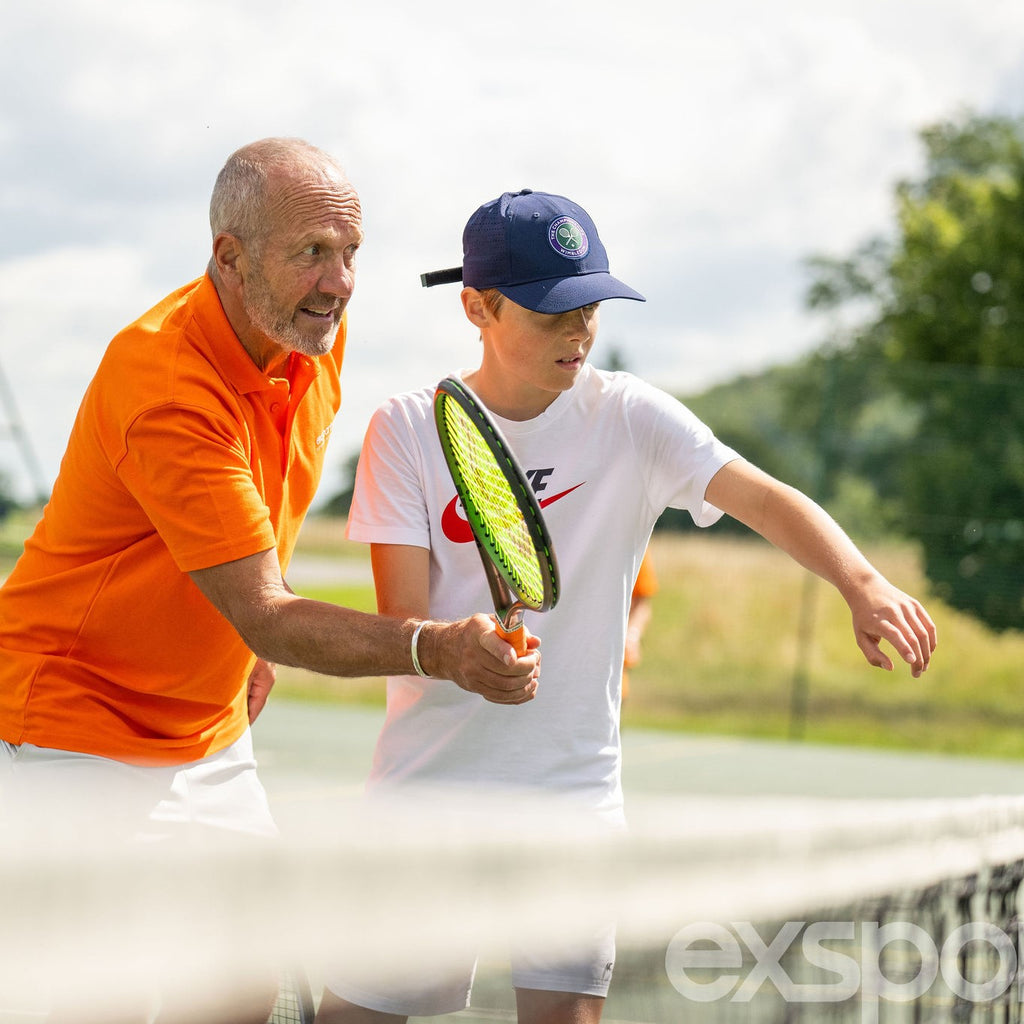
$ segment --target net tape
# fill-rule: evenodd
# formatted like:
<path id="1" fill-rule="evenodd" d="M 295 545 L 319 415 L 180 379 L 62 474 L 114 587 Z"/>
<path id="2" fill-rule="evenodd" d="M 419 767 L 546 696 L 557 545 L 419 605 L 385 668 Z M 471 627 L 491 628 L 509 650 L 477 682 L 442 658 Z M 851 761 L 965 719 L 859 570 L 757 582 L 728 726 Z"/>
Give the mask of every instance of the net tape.
<path id="1" fill-rule="evenodd" d="M 617 922 L 621 943 L 660 942 L 688 923 L 787 920 L 824 908 L 886 899 L 886 893 L 931 890 L 953 877 L 977 894 L 999 892 L 1002 910 L 985 910 L 1002 926 L 1019 883 L 1017 863 L 1024 859 L 1024 799 L 1008 798 L 908 801 L 650 798 L 631 801 L 629 831 L 615 832 L 560 805 L 507 796 L 498 812 L 477 794 L 429 791 L 374 805 L 355 799 L 304 809 L 278 841 L 190 834 L 155 844 L 110 842 L 97 809 L 94 828 L 74 836 L 9 834 L 0 852 L 4 928 L 0 932 L 0 993 L 50 991 L 87 1005 L 130 976 L 165 978 L 197 991 L 242 984 L 263 964 L 304 964 L 315 972 L 341 962 L 387 975 L 411 957 L 422 964 L 427 950 L 440 969 L 470 941 L 483 946 L 517 940 L 557 955 L 609 921 Z M 919 914 L 938 914 L 926 900 Z"/>

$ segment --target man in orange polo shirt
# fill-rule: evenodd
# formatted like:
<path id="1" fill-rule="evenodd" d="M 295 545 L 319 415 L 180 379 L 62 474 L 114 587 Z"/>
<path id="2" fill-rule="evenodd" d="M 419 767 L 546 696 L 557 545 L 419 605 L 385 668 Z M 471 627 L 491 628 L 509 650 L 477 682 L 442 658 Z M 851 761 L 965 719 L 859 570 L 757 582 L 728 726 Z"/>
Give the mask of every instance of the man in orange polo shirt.
<path id="1" fill-rule="evenodd" d="M 62 814 L 77 814 L 81 798 L 100 793 L 108 807 L 122 795 L 126 827 L 137 834 L 140 817 L 157 830 L 167 822 L 199 822 L 262 834 L 274 829 L 256 776 L 248 730 L 273 686 L 273 664 L 287 664 L 337 676 L 387 676 L 421 669 L 495 702 L 514 705 L 533 698 L 540 659 L 535 649 L 518 661 L 485 615 L 450 623 L 379 617 L 296 596 L 283 580 L 299 529 L 319 483 L 329 430 L 341 402 L 340 374 L 357 251 L 363 238 L 359 197 L 335 159 L 298 139 L 265 139 L 233 153 L 218 177 L 211 200 L 212 254 L 206 275 L 174 292 L 115 337 L 84 397 L 49 504 L 0 596 L 0 773 L 10 794 L 44 800 L 59 787 Z"/>

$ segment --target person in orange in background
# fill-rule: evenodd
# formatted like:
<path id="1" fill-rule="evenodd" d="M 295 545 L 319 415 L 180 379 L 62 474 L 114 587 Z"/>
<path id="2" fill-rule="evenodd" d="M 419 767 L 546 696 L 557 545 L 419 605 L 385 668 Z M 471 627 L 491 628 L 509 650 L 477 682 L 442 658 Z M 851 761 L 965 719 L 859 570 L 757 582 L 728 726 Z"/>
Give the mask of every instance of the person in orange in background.
<path id="1" fill-rule="evenodd" d="M 630 692 L 630 681 L 629 670 L 638 665 L 642 657 L 642 640 L 652 614 L 652 598 L 658 593 L 659 585 L 649 548 L 643 556 L 632 591 L 627 621 L 622 679 L 621 699 L 624 703 Z"/>

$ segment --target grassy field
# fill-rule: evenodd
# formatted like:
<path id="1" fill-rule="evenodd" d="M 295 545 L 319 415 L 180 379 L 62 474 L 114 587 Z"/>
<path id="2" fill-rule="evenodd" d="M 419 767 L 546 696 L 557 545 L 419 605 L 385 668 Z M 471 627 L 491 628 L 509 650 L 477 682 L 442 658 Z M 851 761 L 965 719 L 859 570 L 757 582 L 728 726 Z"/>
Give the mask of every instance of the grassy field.
<path id="1" fill-rule="evenodd" d="M 631 694 L 623 713 L 624 724 L 693 731 L 919 749 L 1014 758 L 1024 757 L 1024 632 L 997 634 L 930 598 L 914 550 L 887 544 L 867 551 L 873 562 L 898 586 L 924 599 L 939 628 L 940 645 L 930 670 L 918 681 L 901 664 L 890 674 L 868 667 L 853 641 L 847 608 L 835 592 L 763 542 L 716 536 L 713 530 L 696 535 L 657 533 L 652 546 L 660 584 L 641 664 L 633 670 Z M 299 555 L 338 563 L 338 586 L 296 580 L 293 584 L 300 593 L 371 611 L 375 608 L 366 548 L 344 541 L 342 523 L 318 517 L 305 524 Z M 281 668 L 277 693 L 297 699 L 383 704 L 382 680 L 342 680 Z M 10 568 L 32 519 L 15 516 L 0 528 L 0 566 Z M 794 713 L 794 691 L 806 693 L 805 710 Z"/>
<path id="2" fill-rule="evenodd" d="M 623 713 L 624 724 L 693 731 L 930 750 L 999 757 L 1024 758 L 1024 633 L 995 634 L 973 620 L 931 599 L 914 550 L 888 544 L 866 550 L 870 558 L 897 586 L 924 599 L 939 629 L 940 644 L 930 670 L 918 680 L 900 663 L 891 674 L 868 666 L 854 642 L 847 607 L 837 593 L 762 541 L 716 537 L 713 530 L 695 536 L 659 532 L 651 543 L 660 584 L 641 664 L 632 672 L 631 694 Z M 342 681 L 282 669 L 281 691 L 304 698 L 381 703 L 384 691 L 380 680 Z M 324 519 L 308 523 L 301 548 L 319 555 L 369 564 L 364 549 L 344 542 L 341 524 Z M 373 610 L 372 587 L 368 584 L 342 587 L 296 587 L 309 595 Z"/>
<path id="3" fill-rule="evenodd" d="M 854 642 L 847 606 L 835 591 L 763 542 L 719 539 L 708 536 L 658 535 L 653 548 L 662 583 L 641 666 L 635 671 L 626 722 L 767 737 L 799 736 L 814 741 L 915 748 L 1008 757 L 1024 757 L 1024 633 L 996 635 L 975 621 L 930 598 L 915 553 L 907 547 L 886 546 L 866 551 L 873 563 L 897 585 L 924 600 L 937 625 L 940 644 L 929 670 L 917 680 L 900 661 L 892 673 L 869 667 Z M 794 692 L 805 694 L 805 712 L 794 712 Z"/>

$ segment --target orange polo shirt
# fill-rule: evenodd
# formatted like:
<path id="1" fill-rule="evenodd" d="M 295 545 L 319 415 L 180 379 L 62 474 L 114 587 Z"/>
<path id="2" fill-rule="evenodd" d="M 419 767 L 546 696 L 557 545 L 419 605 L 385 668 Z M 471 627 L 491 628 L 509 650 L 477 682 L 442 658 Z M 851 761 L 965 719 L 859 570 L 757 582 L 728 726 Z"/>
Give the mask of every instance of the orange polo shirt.
<path id="1" fill-rule="evenodd" d="M 301 524 L 319 483 L 328 435 L 340 402 L 340 373 L 347 324 L 343 321 L 332 353 L 316 359 L 292 353 L 285 379 L 272 379 L 256 367 L 229 326 L 212 281 L 205 276 L 175 292 L 115 337 L 83 399 L 51 498 L 14 571 L 0 590 L 0 739 L 147 763 L 185 763 L 234 743 L 247 726 L 246 683 L 254 658 L 232 627 L 205 598 L 186 573 L 276 547 L 283 568 L 288 565 Z"/>
<path id="2" fill-rule="evenodd" d="M 652 597 L 658 593 L 659 585 L 657 577 L 649 551 L 644 553 L 632 591 L 632 595 L 638 597 Z"/>

